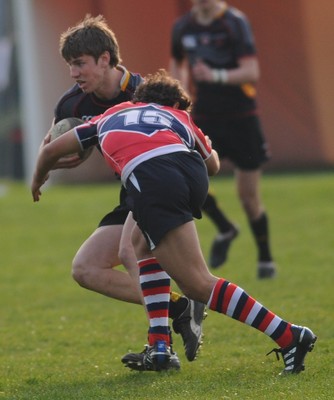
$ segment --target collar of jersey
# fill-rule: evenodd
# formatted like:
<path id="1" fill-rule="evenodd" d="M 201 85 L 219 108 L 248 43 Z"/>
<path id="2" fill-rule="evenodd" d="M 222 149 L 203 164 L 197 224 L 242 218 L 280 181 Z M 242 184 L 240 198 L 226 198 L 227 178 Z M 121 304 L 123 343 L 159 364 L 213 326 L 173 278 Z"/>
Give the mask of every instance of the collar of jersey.
<path id="1" fill-rule="evenodd" d="M 120 86 L 122 92 L 123 90 L 123 93 L 126 89 L 130 79 L 130 73 L 125 67 L 121 65 L 117 65 L 116 68 L 118 70 L 124 73 L 120 81 Z"/>

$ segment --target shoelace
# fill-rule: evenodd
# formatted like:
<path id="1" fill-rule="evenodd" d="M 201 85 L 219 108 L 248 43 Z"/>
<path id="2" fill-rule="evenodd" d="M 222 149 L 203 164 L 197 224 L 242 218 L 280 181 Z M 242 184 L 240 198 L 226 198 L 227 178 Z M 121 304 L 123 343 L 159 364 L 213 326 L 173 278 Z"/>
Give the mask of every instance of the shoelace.
<path id="1" fill-rule="evenodd" d="M 275 348 L 273 349 L 265 355 L 267 356 L 271 354 L 271 353 L 275 353 L 277 360 L 280 360 L 279 354 L 282 354 L 282 349 L 280 348 Z"/>

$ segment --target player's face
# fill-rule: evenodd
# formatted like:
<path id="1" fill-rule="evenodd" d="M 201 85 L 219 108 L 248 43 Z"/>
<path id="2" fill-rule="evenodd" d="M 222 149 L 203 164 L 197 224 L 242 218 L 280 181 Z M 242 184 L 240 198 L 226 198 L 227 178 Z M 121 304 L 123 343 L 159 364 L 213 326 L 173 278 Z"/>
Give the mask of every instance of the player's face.
<path id="1" fill-rule="evenodd" d="M 218 0 L 192 0 L 194 6 L 195 6 L 200 9 L 204 11 L 204 10 L 208 10 L 215 6 L 218 2 Z"/>
<path id="2" fill-rule="evenodd" d="M 77 82 L 83 92 L 90 93 L 96 91 L 100 88 L 103 83 L 104 78 L 106 69 L 106 65 L 101 56 L 96 63 L 95 59 L 89 55 L 83 55 L 79 57 L 74 59 L 73 59 L 68 63 L 70 70 L 70 74 L 73 79 Z"/>

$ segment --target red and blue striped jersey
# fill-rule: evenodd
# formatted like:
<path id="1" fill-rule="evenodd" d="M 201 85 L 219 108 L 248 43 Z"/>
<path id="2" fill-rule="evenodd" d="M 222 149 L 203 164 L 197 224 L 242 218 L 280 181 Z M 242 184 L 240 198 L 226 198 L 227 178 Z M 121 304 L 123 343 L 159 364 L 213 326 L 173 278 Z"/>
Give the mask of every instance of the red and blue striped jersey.
<path id="1" fill-rule="evenodd" d="M 89 122 L 76 128 L 77 137 L 84 149 L 99 143 L 103 154 L 107 162 L 115 172 L 119 174 L 124 184 L 135 167 L 141 163 L 157 156 L 183 151 L 187 152 L 197 150 L 205 161 L 211 155 L 212 149 L 207 143 L 204 134 L 194 123 L 188 112 L 170 107 L 151 103 L 150 104 L 125 102 L 111 108 L 99 117 L 95 117 Z"/>

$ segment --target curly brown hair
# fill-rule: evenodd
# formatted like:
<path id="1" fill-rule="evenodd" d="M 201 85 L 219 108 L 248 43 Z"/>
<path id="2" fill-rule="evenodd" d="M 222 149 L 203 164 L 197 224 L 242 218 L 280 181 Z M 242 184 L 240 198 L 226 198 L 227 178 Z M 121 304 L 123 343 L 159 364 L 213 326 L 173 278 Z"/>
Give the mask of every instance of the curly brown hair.
<path id="1" fill-rule="evenodd" d="M 178 102 L 178 109 L 190 111 L 192 103 L 190 97 L 182 87 L 180 82 L 169 75 L 165 69 L 159 69 L 156 73 L 147 75 L 142 83 L 137 88 L 134 94 L 133 101 L 135 103 L 139 102 L 148 103 L 154 103 L 174 107 Z"/>
<path id="2" fill-rule="evenodd" d="M 63 32 L 60 37 L 59 48 L 62 57 L 68 62 L 83 55 L 88 55 L 93 56 L 96 62 L 101 55 L 106 51 L 110 53 L 110 65 L 113 67 L 121 63 L 121 58 L 118 43 L 114 33 L 109 27 L 104 17 L 100 15 L 93 17 L 88 13 L 83 20 L 79 22 L 74 26 L 67 29 L 67 31 Z"/>

